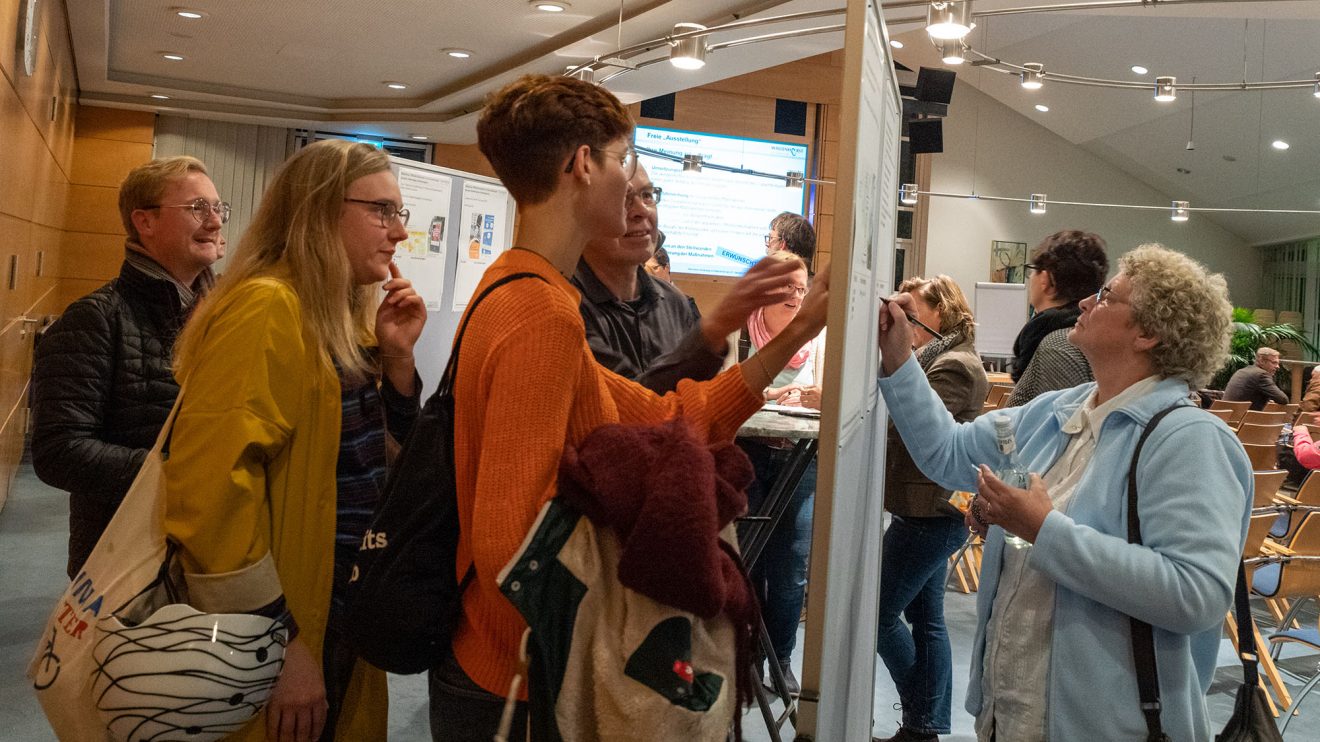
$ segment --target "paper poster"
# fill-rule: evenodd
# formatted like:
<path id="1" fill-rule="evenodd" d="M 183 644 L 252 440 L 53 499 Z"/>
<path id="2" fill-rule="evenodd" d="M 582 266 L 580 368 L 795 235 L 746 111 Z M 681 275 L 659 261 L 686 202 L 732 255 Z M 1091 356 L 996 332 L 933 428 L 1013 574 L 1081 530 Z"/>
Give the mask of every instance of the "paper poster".
<path id="1" fill-rule="evenodd" d="M 412 281 L 414 288 L 423 299 L 428 310 L 437 310 L 441 308 L 445 274 L 446 248 L 449 226 L 447 222 L 452 194 L 452 177 L 426 169 L 395 165 L 395 169 L 403 199 L 404 208 L 409 209 L 408 239 L 399 245 L 395 258 L 403 276 Z"/>
<path id="2" fill-rule="evenodd" d="M 509 246 L 511 217 L 508 191 L 500 185 L 469 181 L 464 181 L 460 219 L 455 227 L 458 231 L 458 257 L 453 290 L 453 311 L 460 311 L 464 309 L 486 268 Z"/>

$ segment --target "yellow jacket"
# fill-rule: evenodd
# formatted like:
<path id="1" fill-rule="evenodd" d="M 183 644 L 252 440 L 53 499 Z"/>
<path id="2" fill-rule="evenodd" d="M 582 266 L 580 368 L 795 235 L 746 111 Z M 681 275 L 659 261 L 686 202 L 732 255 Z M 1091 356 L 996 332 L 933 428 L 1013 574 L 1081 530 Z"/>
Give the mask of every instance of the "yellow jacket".
<path id="1" fill-rule="evenodd" d="M 166 533 L 180 544 L 191 604 L 207 612 L 244 612 L 264 606 L 283 594 L 300 630 L 299 638 L 320 661 L 330 601 L 336 516 L 336 469 L 342 412 L 339 382 L 332 364 L 302 324 L 300 300 L 288 284 L 276 278 L 252 279 L 221 297 L 200 344 L 179 377 L 185 388 L 164 470 L 167 494 Z M 336 739 L 385 739 L 388 699 L 384 673 L 359 662 L 344 700 Z M 232 739 L 264 739 L 264 712 Z"/>

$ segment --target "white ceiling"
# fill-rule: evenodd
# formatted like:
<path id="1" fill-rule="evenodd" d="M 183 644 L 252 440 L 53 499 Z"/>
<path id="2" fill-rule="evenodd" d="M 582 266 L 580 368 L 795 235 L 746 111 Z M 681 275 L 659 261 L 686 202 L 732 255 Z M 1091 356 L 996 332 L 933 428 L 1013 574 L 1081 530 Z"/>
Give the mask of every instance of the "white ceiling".
<path id="1" fill-rule="evenodd" d="M 442 142 L 472 142 L 476 111 L 485 94 L 524 72 L 558 72 L 625 46 L 663 37 L 678 22 L 720 23 L 747 18 L 843 7 L 844 0 L 622 0 L 624 21 L 620 30 L 616 0 L 573 0 L 567 13 L 540 13 L 524 0 L 119 0 L 67 0 L 82 103 L 151 109 L 282 126 L 304 126 L 399 138 L 417 134 Z M 1172 104 L 1156 104 L 1149 92 L 1051 84 L 1031 94 L 1013 77 L 963 65 L 958 78 L 1161 191 L 1199 206 L 1320 209 L 1320 102 L 1306 90 L 1200 93 L 1195 96 L 1195 150 L 1186 151 L 1193 98 L 1186 90 Z M 1311 79 L 1320 68 L 1320 0 L 1279 0 L 1161 5 L 1120 10 L 1055 12 L 982 17 L 969 40 L 979 50 L 1015 63 L 1042 62 L 1048 71 L 1114 79 L 1140 79 L 1128 67 L 1142 63 L 1155 75 L 1175 75 L 1183 83 Z M 616 78 L 607 85 L 628 102 L 838 49 L 843 34 L 829 33 L 713 51 L 705 68 L 692 74 L 658 63 Z M 1312 216 L 1215 214 L 1213 219 L 1251 244 L 1320 233 L 1320 221 Z M 941 66 L 922 29 L 924 11 L 910 2 L 887 2 L 891 36 L 906 43 L 894 56 L 909 66 Z M 772 25 L 744 35 L 842 23 L 842 16 Z M 1036 5 L 1036 0 L 976 0 L 975 11 Z M 172 11 L 181 5 L 208 13 L 202 20 L 186 21 Z M 474 57 L 459 61 L 442 52 L 451 47 L 471 49 Z M 1268 145 L 1275 139 L 1286 139 L 1292 148 L 1280 153 Z M 182 63 L 160 58 L 166 50 L 184 54 Z M 385 88 L 385 80 L 408 84 L 403 92 Z M 1038 101 L 1051 106 L 1047 114 L 1033 110 Z M 152 101 L 151 93 L 169 94 L 169 101 Z M 711 43 L 738 37 L 721 33 Z M 640 59 L 661 58 L 661 50 Z"/>

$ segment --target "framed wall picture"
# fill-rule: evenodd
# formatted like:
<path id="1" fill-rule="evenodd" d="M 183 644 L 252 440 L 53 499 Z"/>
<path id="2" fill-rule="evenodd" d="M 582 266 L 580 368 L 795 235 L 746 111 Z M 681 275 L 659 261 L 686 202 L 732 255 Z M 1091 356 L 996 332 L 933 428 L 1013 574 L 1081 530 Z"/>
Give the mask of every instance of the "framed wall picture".
<path id="1" fill-rule="evenodd" d="M 989 281 L 997 283 L 1025 283 L 1026 275 L 1025 265 L 1027 261 L 1027 244 L 1022 242 L 1000 241 L 992 241 L 990 264 L 991 268 Z"/>

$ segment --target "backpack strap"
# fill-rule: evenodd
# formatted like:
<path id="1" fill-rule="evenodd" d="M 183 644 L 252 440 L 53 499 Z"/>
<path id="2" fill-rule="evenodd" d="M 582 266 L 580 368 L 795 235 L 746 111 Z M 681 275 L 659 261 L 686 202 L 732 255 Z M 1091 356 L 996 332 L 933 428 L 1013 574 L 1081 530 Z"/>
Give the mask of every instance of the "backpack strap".
<path id="1" fill-rule="evenodd" d="M 1169 739 L 1162 729 L 1157 664 L 1151 625 L 1129 615 L 1133 656 L 1136 669 L 1141 709 L 1146 721 L 1148 732 L 1147 742 L 1163 741 Z M 1156 413 L 1145 426 L 1135 448 L 1127 475 L 1127 539 L 1129 543 L 1142 544 L 1138 507 L 1136 476 L 1140 453 L 1147 439 L 1161 420 L 1176 409 L 1190 405 L 1180 401 Z"/>
<path id="2" fill-rule="evenodd" d="M 467 325 L 481 301 L 498 288 L 513 281 L 528 278 L 533 278 L 549 284 L 545 278 L 535 273 L 529 272 L 518 272 L 501 278 L 493 282 L 482 291 L 469 305 L 456 334 L 451 354 L 437 390 L 447 393 L 452 392 L 454 377 L 456 373 L 460 349 Z"/>

